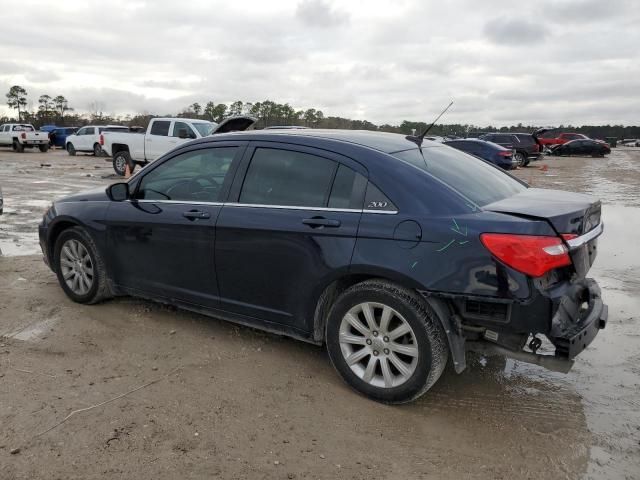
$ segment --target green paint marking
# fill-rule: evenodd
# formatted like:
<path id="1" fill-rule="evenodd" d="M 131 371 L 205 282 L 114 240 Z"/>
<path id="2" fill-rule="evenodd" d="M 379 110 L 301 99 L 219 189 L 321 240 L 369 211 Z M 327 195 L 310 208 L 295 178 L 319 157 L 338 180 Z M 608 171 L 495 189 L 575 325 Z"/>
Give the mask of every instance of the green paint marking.
<path id="1" fill-rule="evenodd" d="M 418 263 L 418 261 L 416 261 L 411 265 L 411 269 L 415 268 L 415 267 Z"/>
<path id="2" fill-rule="evenodd" d="M 441 252 L 445 250 L 455 242 L 455 240 L 453 239 L 443 247 L 435 251 L 440 252 Z"/>
<path id="3" fill-rule="evenodd" d="M 458 241 L 459 245 L 463 245 L 469 242 L 468 240 L 465 241 L 459 242 Z"/>
<path id="4" fill-rule="evenodd" d="M 455 219 L 456 218 L 452 218 L 452 220 L 455 226 L 456 230 L 459 230 L 459 227 Z"/>

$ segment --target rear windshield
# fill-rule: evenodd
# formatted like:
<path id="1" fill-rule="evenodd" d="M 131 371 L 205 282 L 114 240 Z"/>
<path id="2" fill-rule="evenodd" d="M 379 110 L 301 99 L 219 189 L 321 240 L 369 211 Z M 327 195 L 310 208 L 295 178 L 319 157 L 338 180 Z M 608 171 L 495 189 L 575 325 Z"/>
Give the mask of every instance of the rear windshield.
<path id="1" fill-rule="evenodd" d="M 525 190 L 526 186 L 511 176 L 475 157 L 450 147 L 443 146 L 423 148 L 421 153 L 420 149 L 415 149 L 398 152 L 392 155 L 424 170 L 443 182 L 476 205 L 480 207 L 512 196 Z"/>

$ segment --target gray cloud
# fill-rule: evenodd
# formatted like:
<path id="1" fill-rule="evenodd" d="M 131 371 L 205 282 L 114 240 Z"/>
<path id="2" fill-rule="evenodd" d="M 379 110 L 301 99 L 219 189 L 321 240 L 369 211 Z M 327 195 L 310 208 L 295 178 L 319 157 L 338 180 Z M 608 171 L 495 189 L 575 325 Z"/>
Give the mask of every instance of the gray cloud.
<path id="1" fill-rule="evenodd" d="M 45 1 L 23 0 L 24 7 L 39 11 L 48 20 L 44 23 L 24 22 L 18 9 L 3 11 L 3 27 L 0 32 L 0 101 L 11 84 L 23 84 L 36 107 L 39 94 L 65 95 L 77 111 L 85 111 L 92 102 L 104 104 L 106 113 L 177 113 L 191 103 L 271 100 L 289 103 L 296 108 L 320 108 L 324 113 L 385 123 L 430 119 L 454 98 L 455 104 L 443 121 L 490 125 L 503 122 L 548 124 L 615 123 L 637 124 L 639 80 L 640 9 L 626 0 L 609 0 L 606 11 L 593 0 L 562 2 L 543 0 L 519 5 L 516 13 L 510 0 L 490 0 L 479 5 L 476 0 L 453 0 L 445 6 L 419 0 L 283 1 L 244 0 L 241 4 L 218 0 L 193 0 L 189 2 L 112 0 L 108 7 L 97 1 L 66 0 L 55 5 Z M 2 102 L 0 115 L 9 112 Z"/>
<path id="2" fill-rule="evenodd" d="M 531 45 L 544 42 L 546 35 L 546 28 L 539 23 L 516 18 L 511 19 L 502 17 L 487 21 L 483 30 L 487 38 L 492 42 L 499 45 L 508 46 Z"/>
<path id="3" fill-rule="evenodd" d="M 296 9 L 296 17 L 306 25 L 313 27 L 330 27 L 339 25 L 347 22 L 348 18 L 345 14 L 335 10 L 326 0 L 301 0 Z"/>

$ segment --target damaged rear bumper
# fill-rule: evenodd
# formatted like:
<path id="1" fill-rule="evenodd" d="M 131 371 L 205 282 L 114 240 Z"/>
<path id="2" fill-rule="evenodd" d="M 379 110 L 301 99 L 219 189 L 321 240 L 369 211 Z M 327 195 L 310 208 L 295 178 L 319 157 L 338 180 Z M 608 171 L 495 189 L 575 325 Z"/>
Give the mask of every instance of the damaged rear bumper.
<path id="1" fill-rule="evenodd" d="M 590 344 L 601 329 L 605 328 L 608 317 L 608 307 L 603 302 L 598 284 L 591 278 L 573 284 L 561 299 L 555 314 L 552 319 L 551 330 L 548 337 L 556 348 L 556 356 L 570 360 L 579 354 Z"/>

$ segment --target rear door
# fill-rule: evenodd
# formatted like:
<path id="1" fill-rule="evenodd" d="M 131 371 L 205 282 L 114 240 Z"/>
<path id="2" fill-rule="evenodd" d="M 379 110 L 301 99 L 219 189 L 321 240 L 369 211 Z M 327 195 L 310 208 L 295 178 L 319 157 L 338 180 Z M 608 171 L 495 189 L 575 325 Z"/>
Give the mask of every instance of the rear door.
<path id="1" fill-rule="evenodd" d="M 161 156 L 177 145 L 177 140 L 169 136 L 170 129 L 172 121 L 168 120 L 154 120 L 149 131 L 145 136 L 145 158 L 148 160 L 154 160 Z"/>
<path id="2" fill-rule="evenodd" d="M 107 215 L 107 229 L 111 256 L 109 263 L 116 284 L 139 293 L 179 300 L 191 304 L 214 308 L 218 306 L 218 291 L 214 266 L 215 223 L 233 178 L 233 174 L 246 143 L 220 142 L 212 146 L 195 148 L 178 154 L 141 172 L 132 201 L 112 202 Z"/>
<path id="3" fill-rule="evenodd" d="M 93 140 L 95 135 L 95 131 L 96 131 L 95 127 L 86 127 L 82 135 L 78 137 L 79 139 L 79 146 L 76 146 L 76 150 L 89 151 L 93 149 Z"/>
<path id="4" fill-rule="evenodd" d="M 361 165 L 347 158 L 322 150 L 286 144 L 254 142 L 250 145 L 238 174 L 228 202 L 224 205 L 216 227 L 216 273 L 218 278 L 222 309 L 264 321 L 288 326 L 303 334 L 312 330 L 313 303 L 324 287 L 339 273 L 349 269 L 362 210 L 367 172 Z"/>

